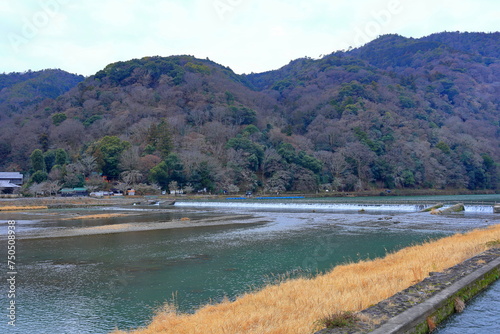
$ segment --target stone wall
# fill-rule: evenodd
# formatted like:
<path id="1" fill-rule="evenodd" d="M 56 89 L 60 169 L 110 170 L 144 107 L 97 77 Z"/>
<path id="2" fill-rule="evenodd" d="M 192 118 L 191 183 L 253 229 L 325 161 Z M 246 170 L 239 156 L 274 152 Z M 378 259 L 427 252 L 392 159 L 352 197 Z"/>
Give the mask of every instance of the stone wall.
<path id="1" fill-rule="evenodd" d="M 493 248 L 444 271 L 432 273 L 423 281 L 412 286 L 373 306 L 358 313 L 358 321 L 351 326 L 329 329 L 324 329 L 314 334 L 356 334 L 367 333 L 378 334 L 401 333 L 427 333 L 454 312 L 462 310 L 466 302 L 500 278 L 500 248 Z"/>

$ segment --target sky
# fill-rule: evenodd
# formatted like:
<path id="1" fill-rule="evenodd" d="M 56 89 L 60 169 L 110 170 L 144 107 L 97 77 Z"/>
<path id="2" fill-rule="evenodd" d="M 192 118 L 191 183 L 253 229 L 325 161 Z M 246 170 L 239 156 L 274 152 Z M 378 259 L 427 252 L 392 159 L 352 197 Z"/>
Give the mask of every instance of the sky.
<path id="1" fill-rule="evenodd" d="M 20 72 L 53 68 L 87 76 L 94 74 L 110 63 L 148 56 L 192 55 L 199 58 L 208 58 L 231 69 L 237 73 L 257 73 L 280 68 L 295 59 L 303 57 L 319 58 L 333 52 L 361 46 L 383 34 L 394 33 L 407 37 L 417 38 L 444 31 L 494 32 L 500 30 L 500 0 L 304 0 L 56 0 L 0 0 L 0 73 Z"/>

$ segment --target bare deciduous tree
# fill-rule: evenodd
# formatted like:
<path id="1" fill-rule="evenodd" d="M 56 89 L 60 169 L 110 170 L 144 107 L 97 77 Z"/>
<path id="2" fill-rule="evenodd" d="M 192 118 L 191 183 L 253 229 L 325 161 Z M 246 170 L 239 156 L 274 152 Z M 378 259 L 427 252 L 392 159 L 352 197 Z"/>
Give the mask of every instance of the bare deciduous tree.
<path id="1" fill-rule="evenodd" d="M 137 170 L 129 170 L 131 171 L 126 171 L 121 173 L 121 178 L 123 181 L 123 182 L 128 184 L 129 185 L 137 184 L 140 183 L 143 178 L 143 174 L 141 173 Z"/>
<path id="2" fill-rule="evenodd" d="M 140 150 L 138 146 L 133 146 L 123 152 L 120 157 L 120 161 L 119 165 L 120 169 L 124 170 L 125 171 L 130 171 L 137 170 L 139 169 L 140 161 Z"/>
<path id="3" fill-rule="evenodd" d="M 83 155 L 80 159 L 77 164 L 79 170 L 87 177 L 97 170 L 98 165 L 97 164 L 96 158 L 90 155 Z"/>
<path id="4" fill-rule="evenodd" d="M 171 181 L 170 183 L 169 181 L 168 188 L 170 192 L 174 192 L 174 194 L 178 194 L 177 193 L 179 189 L 179 186 L 177 181 Z"/>

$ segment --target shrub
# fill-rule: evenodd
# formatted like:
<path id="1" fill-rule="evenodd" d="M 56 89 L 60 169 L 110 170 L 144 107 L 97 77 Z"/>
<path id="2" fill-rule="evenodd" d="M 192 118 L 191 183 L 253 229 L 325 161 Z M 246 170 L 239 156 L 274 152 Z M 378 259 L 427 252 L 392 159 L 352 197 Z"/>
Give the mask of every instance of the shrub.
<path id="1" fill-rule="evenodd" d="M 338 312 L 331 315 L 320 320 L 319 323 L 329 329 L 340 327 L 349 327 L 354 326 L 359 319 L 357 315 L 353 312 Z"/>

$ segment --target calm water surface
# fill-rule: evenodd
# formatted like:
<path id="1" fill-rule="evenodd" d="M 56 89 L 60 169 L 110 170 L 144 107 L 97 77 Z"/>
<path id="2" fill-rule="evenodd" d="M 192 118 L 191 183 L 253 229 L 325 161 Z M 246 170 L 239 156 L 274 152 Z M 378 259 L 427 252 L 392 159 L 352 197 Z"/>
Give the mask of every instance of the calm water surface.
<path id="1" fill-rule="evenodd" d="M 498 217 L 484 210 L 450 217 L 439 217 L 403 210 L 372 208 L 364 212 L 352 211 L 336 211 L 329 208 L 308 207 L 266 208 L 258 205 L 243 207 L 223 205 L 207 207 L 185 203 L 167 213 L 156 213 L 145 220 L 158 220 L 162 214 L 176 218 L 186 216 L 203 217 L 229 213 L 255 214 L 265 218 L 269 223 L 246 225 L 241 224 L 90 236 L 18 240 L 17 325 L 15 329 L 7 328 L 5 308 L 2 304 L 1 333 L 106 333 L 116 328 L 123 329 L 135 328 L 147 324 L 155 310 L 166 302 L 174 303 L 182 312 L 192 312 L 206 303 L 219 301 L 226 297 L 233 299 L 237 296 L 283 278 L 317 274 L 343 262 L 375 257 L 411 244 L 497 222 Z M 67 223 L 55 219 L 34 223 L 33 215 L 20 220 L 21 233 L 27 233 L 42 226 L 46 228 L 67 228 Z M 129 222 L 129 217 L 124 221 L 114 220 L 77 222 L 83 226 Z M 0 289 L 3 303 L 7 284 L 1 284 Z M 5 224 L 1 235 L 5 237 Z"/>
<path id="2" fill-rule="evenodd" d="M 500 333 L 500 281 L 498 281 L 467 304 L 463 313 L 454 315 L 440 326 L 440 328 L 434 333 L 439 334 L 473 334 L 488 333 L 492 334 L 496 333 Z"/>

